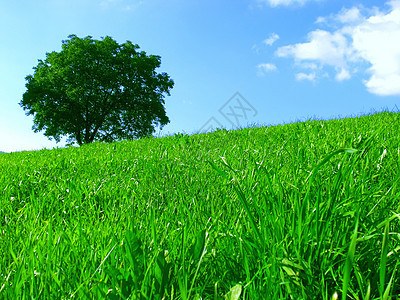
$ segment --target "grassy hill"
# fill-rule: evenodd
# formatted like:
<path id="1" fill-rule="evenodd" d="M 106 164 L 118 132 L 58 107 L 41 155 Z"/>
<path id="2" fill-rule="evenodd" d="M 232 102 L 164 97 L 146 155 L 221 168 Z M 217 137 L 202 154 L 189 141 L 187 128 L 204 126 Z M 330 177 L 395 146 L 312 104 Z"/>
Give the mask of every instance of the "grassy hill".
<path id="1" fill-rule="evenodd" d="M 72 297 L 79 299 L 233 299 L 330 299 L 346 297 L 353 299 L 377 299 L 400 294 L 399 270 L 400 262 L 400 153 L 399 114 L 384 112 L 367 116 L 326 121 L 310 121 L 270 127 L 251 128 L 235 131 L 220 130 L 213 133 L 148 139 L 107 144 L 97 143 L 83 147 L 2 154 L 0 161 L 0 298 L 9 299 L 42 298 L 47 299 L 64 299 Z"/>

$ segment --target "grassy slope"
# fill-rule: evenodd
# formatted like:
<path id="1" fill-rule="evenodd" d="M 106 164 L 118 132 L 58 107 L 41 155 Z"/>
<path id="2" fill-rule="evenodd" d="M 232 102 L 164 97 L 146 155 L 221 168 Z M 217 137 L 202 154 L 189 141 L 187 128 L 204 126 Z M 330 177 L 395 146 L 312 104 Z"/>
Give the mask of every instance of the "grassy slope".
<path id="1" fill-rule="evenodd" d="M 400 261 L 399 114 L 385 112 L 364 117 L 325 121 L 310 121 L 266 128 L 251 128 L 238 131 L 219 131 L 207 134 L 170 137 L 109 144 L 95 144 L 82 147 L 6 154 L 0 154 L 0 258 L 0 296 L 9 299 L 34 297 L 53 298 L 67 298 L 73 295 L 79 298 L 117 297 L 146 298 L 192 298 L 196 296 L 217 299 L 227 296 L 236 300 L 235 293 L 244 299 L 278 298 L 329 299 L 335 294 L 371 299 L 400 292 L 397 269 Z"/>

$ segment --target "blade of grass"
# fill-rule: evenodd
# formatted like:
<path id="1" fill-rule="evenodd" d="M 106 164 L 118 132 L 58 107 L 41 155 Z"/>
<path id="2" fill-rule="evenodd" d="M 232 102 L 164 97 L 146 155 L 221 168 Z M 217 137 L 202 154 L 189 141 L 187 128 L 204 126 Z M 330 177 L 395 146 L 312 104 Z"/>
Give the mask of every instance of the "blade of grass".
<path id="1" fill-rule="evenodd" d="M 389 299 L 390 292 L 392 287 L 393 281 L 394 277 L 395 279 L 395 274 L 397 270 L 398 264 L 397 262 L 396 267 L 395 267 L 390 280 L 387 287 L 386 288 L 384 293 L 382 299 L 385 300 Z"/>
<path id="2" fill-rule="evenodd" d="M 343 284 L 342 299 L 346 299 L 347 295 L 348 287 L 349 289 L 351 271 L 353 267 L 354 262 L 354 258 L 356 246 L 357 236 L 358 230 L 359 216 L 357 212 L 357 216 L 356 223 L 354 231 L 350 244 L 346 259 L 344 270 L 343 280 Z"/>
<path id="3" fill-rule="evenodd" d="M 380 295 L 383 296 L 384 292 L 385 283 L 386 271 L 387 260 L 388 246 L 389 226 L 389 220 L 386 220 L 386 222 L 383 237 L 382 247 L 380 264 L 379 269 L 380 287 L 379 292 L 380 290 Z"/>
<path id="4" fill-rule="evenodd" d="M 233 187 L 239 199 L 239 200 L 244 208 L 248 217 L 249 217 L 250 224 L 258 239 L 258 242 L 263 246 L 265 245 L 265 241 L 257 227 L 253 216 L 249 208 L 249 206 L 246 198 L 236 178 L 234 176 L 233 181 Z M 223 171 L 216 166 L 213 162 L 209 160 L 209 164 L 224 178 L 228 180 L 229 180 L 229 176 Z"/>
<path id="5" fill-rule="evenodd" d="M 97 272 L 101 267 L 106 260 L 112 252 L 117 245 L 116 243 L 112 248 L 107 254 L 97 268 L 93 274 L 86 280 L 82 282 L 79 286 L 74 292 L 71 296 L 72 297 L 76 294 L 83 285 L 88 281 L 90 281 Z"/>

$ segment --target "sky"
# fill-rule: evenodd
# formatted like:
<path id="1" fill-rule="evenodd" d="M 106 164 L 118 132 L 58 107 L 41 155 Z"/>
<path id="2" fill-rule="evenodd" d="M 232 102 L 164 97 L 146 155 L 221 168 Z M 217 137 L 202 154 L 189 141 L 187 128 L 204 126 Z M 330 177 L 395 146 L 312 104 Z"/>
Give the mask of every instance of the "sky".
<path id="1" fill-rule="evenodd" d="M 170 121 L 157 135 L 190 134 L 210 131 L 216 128 L 236 129 L 251 126 L 267 126 L 316 119 L 327 119 L 358 116 L 384 110 L 397 111 L 400 107 L 400 0 L 385 1 L 377 0 L 138 0 L 0 0 L 0 151 L 9 152 L 58 147 L 64 147 L 65 142 L 56 143 L 47 139 L 42 132 L 33 133 L 33 116 L 26 116 L 19 104 L 25 91 L 26 76 L 31 74 L 39 59 L 45 59 L 47 52 L 60 51 L 63 40 L 73 33 L 82 38 L 91 35 L 95 40 L 109 35 L 119 43 L 130 41 L 147 53 L 161 56 L 161 67 L 156 71 L 168 73 L 175 83 L 170 96 L 165 97 L 165 108 Z"/>

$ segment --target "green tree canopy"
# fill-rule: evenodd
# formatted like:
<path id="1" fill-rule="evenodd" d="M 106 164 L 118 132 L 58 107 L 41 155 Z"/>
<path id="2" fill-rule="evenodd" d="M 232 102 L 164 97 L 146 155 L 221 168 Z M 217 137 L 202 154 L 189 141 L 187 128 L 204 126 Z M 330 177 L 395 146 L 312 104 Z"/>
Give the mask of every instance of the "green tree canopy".
<path id="1" fill-rule="evenodd" d="M 44 131 L 44 135 L 59 142 L 64 135 L 71 144 L 75 142 L 80 145 L 97 141 L 109 142 L 119 140 L 139 138 L 153 134 L 156 126 L 166 125 L 169 121 L 164 108 L 164 94 L 169 95 L 174 83 L 166 73 L 158 73 L 154 70 L 159 67 L 161 62 L 160 56 L 148 55 L 143 51 L 138 51 L 139 47 L 129 41 L 120 45 L 109 36 L 96 41 L 90 36 L 83 39 L 71 34 L 68 40 L 62 41 L 62 51 L 46 53 L 46 60 L 39 60 L 38 64 L 34 69 L 34 75 L 27 75 L 26 91 L 20 103 L 27 115 L 33 115 L 34 119 L 33 131 L 37 132 Z"/>

